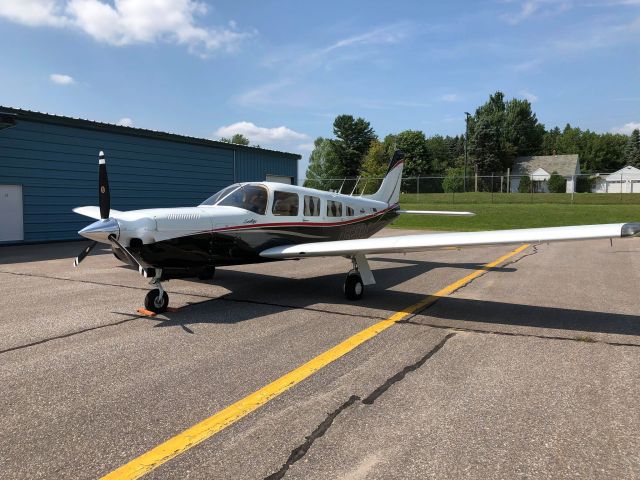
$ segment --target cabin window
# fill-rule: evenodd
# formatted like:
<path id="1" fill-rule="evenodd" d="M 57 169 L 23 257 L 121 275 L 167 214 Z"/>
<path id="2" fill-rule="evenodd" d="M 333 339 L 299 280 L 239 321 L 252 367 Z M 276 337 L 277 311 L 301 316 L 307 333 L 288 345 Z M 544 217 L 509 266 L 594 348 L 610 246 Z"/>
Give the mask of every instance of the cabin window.
<path id="1" fill-rule="evenodd" d="M 327 200 L 327 217 L 341 217 L 342 215 L 342 204 L 341 202 L 333 201 L 329 200 L 328 202 Z"/>
<path id="2" fill-rule="evenodd" d="M 258 185 L 243 185 L 243 186 L 224 198 L 216 205 L 224 206 L 228 206 L 240 208 L 262 215 L 266 213 L 267 200 L 268 196 L 266 188 Z"/>
<path id="3" fill-rule="evenodd" d="M 304 195 L 304 216 L 320 216 L 320 198 L 313 196 Z"/>
<path id="4" fill-rule="evenodd" d="M 354 209 L 352 207 L 348 206 L 346 208 L 346 215 L 349 216 L 354 216 L 355 214 Z"/>
<path id="5" fill-rule="evenodd" d="M 274 193 L 273 214 L 277 216 L 297 216 L 299 208 L 299 199 L 298 194 L 287 192 L 275 191 Z"/>

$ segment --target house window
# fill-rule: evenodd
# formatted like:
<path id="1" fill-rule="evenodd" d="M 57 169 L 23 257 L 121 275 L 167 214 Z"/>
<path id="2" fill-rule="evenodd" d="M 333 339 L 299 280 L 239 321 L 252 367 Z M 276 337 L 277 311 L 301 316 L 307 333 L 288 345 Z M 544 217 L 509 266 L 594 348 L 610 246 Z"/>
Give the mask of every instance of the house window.
<path id="1" fill-rule="evenodd" d="M 304 216 L 320 216 L 320 198 L 313 196 L 304 195 Z"/>
<path id="2" fill-rule="evenodd" d="M 299 207 L 299 198 L 297 194 L 288 192 L 274 191 L 274 199 L 272 211 L 275 216 L 297 216 Z"/>
<path id="3" fill-rule="evenodd" d="M 342 215 L 342 204 L 341 202 L 333 201 L 329 200 L 328 202 L 327 200 L 327 217 L 341 217 Z"/>

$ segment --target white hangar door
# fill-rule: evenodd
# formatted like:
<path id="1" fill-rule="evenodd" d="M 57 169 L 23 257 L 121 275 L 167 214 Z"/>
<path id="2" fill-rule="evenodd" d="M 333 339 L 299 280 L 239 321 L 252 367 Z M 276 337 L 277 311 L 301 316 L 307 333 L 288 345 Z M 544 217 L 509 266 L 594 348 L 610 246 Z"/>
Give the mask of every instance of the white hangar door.
<path id="1" fill-rule="evenodd" d="M 24 239 L 23 224 L 23 206 L 22 185 L 0 185 L 0 242 L 11 241 L 20 241 Z"/>

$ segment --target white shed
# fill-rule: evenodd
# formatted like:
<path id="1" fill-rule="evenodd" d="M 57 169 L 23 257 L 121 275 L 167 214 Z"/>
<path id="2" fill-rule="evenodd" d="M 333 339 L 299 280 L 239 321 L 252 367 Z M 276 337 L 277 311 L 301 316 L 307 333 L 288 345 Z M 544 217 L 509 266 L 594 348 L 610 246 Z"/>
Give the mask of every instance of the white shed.
<path id="1" fill-rule="evenodd" d="M 592 191 L 596 193 L 640 193 L 640 169 L 629 165 L 617 171 L 607 175 L 596 175 L 596 181 Z"/>

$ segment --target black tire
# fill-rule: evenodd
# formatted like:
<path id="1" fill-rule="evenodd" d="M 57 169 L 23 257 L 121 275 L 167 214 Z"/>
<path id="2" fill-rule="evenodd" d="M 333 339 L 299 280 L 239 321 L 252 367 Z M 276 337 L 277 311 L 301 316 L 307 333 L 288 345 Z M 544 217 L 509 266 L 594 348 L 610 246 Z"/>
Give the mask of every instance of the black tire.
<path id="1" fill-rule="evenodd" d="M 197 277 L 200 280 L 210 280 L 214 278 L 215 274 L 215 267 L 208 267 L 200 273 Z"/>
<path id="2" fill-rule="evenodd" d="M 169 303 L 169 298 L 167 293 L 165 291 L 162 297 L 160 297 L 160 289 L 153 289 L 147 293 L 144 303 L 146 309 L 155 313 L 162 313 L 166 311 Z"/>
<path id="3" fill-rule="evenodd" d="M 350 300 L 357 300 L 361 299 L 364 293 L 364 285 L 361 277 L 359 273 L 355 272 L 350 272 L 347 276 L 344 285 L 344 293 L 346 298 Z"/>

